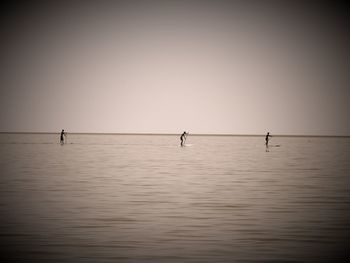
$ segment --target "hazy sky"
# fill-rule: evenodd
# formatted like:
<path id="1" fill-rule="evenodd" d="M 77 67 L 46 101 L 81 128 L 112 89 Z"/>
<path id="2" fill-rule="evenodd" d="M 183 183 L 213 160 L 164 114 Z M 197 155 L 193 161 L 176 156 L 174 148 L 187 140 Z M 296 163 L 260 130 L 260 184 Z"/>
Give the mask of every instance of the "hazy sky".
<path id="1" fill-rule="evenodd" d="M 340 7 L 329 5 L 281 4 L 282 1 L 271 2 L 263 1 L 121 1 L 113 3 L 87 4 L 86 0 L 80 4 L 35 5 L 23 4 L 13 5 L 2 11 L 1 76 L 1 98 L 0 111 L 1 131 L 41 131 L 58 132 L 63 128 L 69 132 L 130 132 L 179 133 L 184 130 L 194 133 L 262 134 L 269 131 L 273 134 L 299 134 L 350 135 L 349 51 L 347 11 Z"/>

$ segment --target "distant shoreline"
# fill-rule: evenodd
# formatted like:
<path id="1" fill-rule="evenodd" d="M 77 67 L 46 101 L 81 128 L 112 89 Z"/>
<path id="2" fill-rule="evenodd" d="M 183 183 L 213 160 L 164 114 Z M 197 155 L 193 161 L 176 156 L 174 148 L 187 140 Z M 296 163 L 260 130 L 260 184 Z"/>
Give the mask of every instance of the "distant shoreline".
<path id="1" fill-rule="evenodd" d="M 68 134 L 79 135 L 120 135 L 143 136 L 177 136 L 181 133 L 125 133 L 111 133 L 77 132 L 67 132 Z M 265 134 L 209 134 L 189 133 L 190 136 L 205 136 L 228 137 L 262 137 L 267 135 Z M 275 134 L 277 135 L 273 135 L 273 137 L 310 137 L 319 138 L 323 137 L 332 138 L 350 138 L 350 135 L 295 135 Z M 2 131 L 0 134 L 60 134 L 60 132 L 6 132 Z"/>

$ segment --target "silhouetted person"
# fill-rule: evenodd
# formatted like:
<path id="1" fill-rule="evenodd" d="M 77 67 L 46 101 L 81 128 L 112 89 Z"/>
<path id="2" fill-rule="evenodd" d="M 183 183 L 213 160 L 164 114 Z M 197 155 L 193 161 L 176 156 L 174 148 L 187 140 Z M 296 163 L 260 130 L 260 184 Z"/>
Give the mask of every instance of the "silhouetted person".
<path id="1" fill-rule="evenodd" d="M 181 142 L 181 146 L 183 146 L 184 142 L 185 138 L 186 140 L 186 134 L 188 134 L 184 131 L 180 137 Z"/>
<path id="2" fill-rule="evenodd" d="M 64 144 L 64 136 L 66 135 L 64 131 L 64 129 L 62 129 L 60 136 L 60 143 L 63 144 Z"/>
<path id="3" fill-rule="evenodd" d="M 272 136 L 268 133 L 270 132 L 268 132 L 265 138 L 265 143 L 266 147 L 268 147 L 269 137 L 270 137 Z"/>

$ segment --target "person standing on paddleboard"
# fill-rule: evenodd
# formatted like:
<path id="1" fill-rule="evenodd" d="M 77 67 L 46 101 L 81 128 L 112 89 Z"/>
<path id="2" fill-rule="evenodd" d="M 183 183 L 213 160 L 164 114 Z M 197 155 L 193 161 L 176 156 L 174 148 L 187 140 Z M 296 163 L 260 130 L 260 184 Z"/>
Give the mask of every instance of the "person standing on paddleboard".
<path id="1" fill-rule="evenodd" d="M 265 143 L 266 147 L 268 147 L 269 137 L 270 137 L 272 136 L 268 133 L 270 132 L 268 132 L 265 138 Z"/>
<path id="2" fill-rule="evenodd" d="M 184 131 L 180 137 L 181 142 L 181 146 L 183 146 L 184 142 L 184 141 L 186 138 L 187 133 Z"/>
<path id="3" fill-rule="evenodd" d="M 65 134 L 64 129 L 62 129 L 60 136 L 60 143 L 63 144 L 64 144 L 64 136 L 66 136 L 66 132 Z"/>

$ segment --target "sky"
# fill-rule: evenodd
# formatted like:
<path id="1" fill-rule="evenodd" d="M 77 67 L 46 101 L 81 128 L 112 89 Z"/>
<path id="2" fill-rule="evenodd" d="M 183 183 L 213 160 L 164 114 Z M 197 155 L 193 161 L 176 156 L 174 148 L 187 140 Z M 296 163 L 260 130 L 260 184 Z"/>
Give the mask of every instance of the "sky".
<path id="1" fill-rule="evenodd" d="M 1 31 L 3 38 L 1 45 L 0 131 L 31 132 L 59 132 L 62 128 L 69 132 L 134 133 L 181 133 L 185 131 L 193 133 L 238 134 L 264 134 L 268 131 L 273 134 L 308 135 L 350 135 L 349 112 L 350 90 L 348 19 L 347 9 L 331 3 L 289 3 L 281 1 L 93 1 L 61 2 L 54 4 L 16 2 L 2 10 Z"/>

